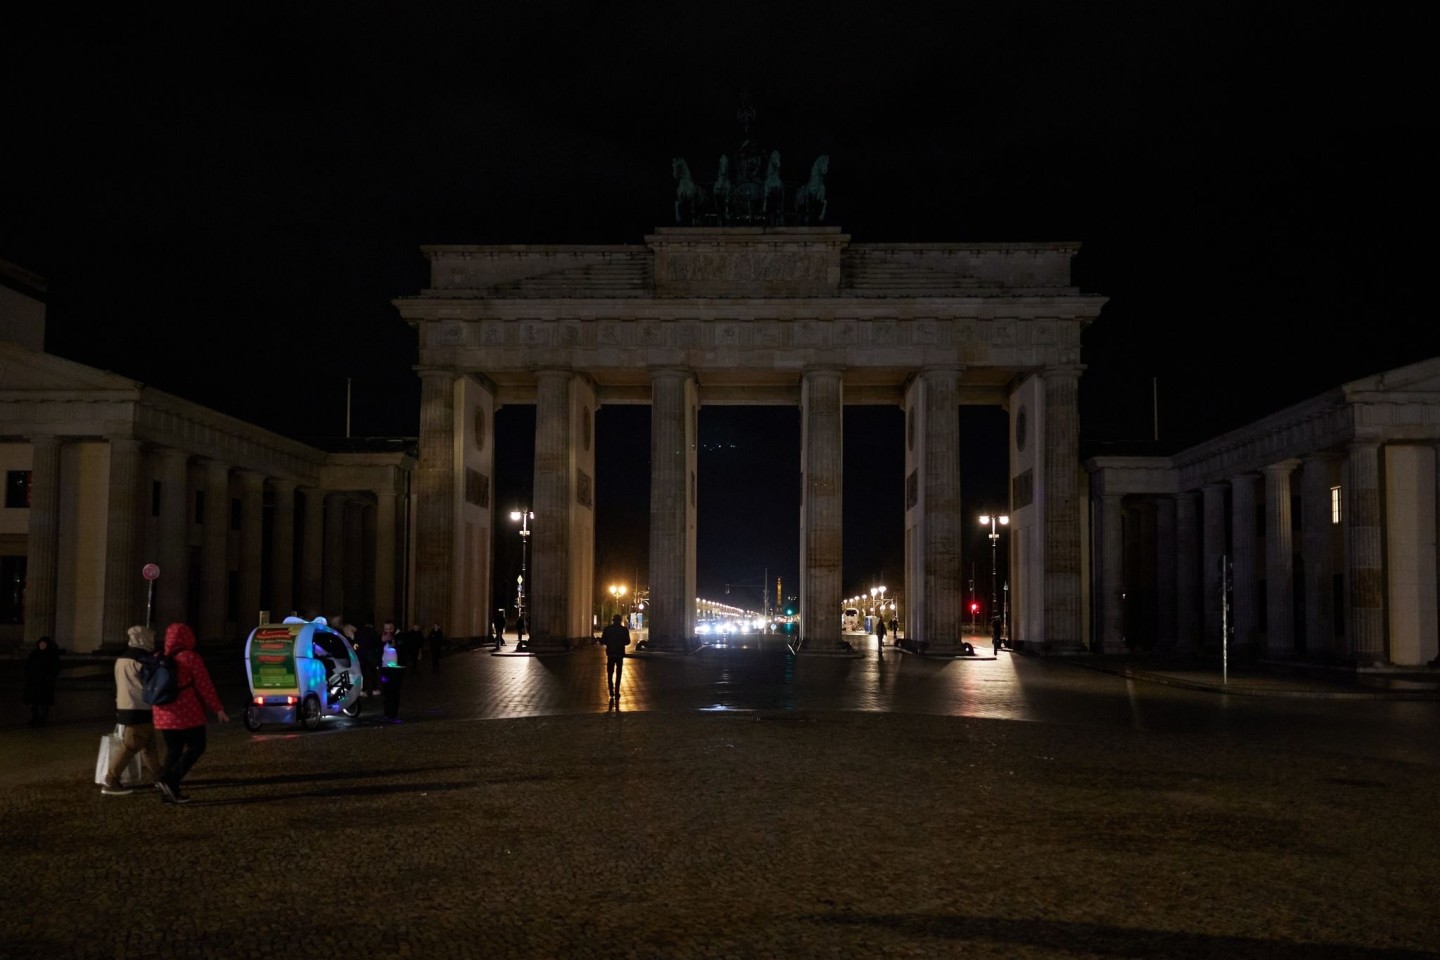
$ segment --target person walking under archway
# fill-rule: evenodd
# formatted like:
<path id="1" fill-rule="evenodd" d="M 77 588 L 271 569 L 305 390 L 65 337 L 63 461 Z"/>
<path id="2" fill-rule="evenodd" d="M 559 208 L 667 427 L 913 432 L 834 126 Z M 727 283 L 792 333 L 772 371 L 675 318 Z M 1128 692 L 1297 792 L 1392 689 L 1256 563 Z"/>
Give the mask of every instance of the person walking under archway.
<path id="1" fill-rule="evenodd" d="M 611 702 L 619 699 L 625 649 L 630 643 L 629 629 L 625 626 L 619 613 L 612 616 L 611 623 L 602 630 L 601 641 L 606 651 L 606 667 L 607 683 Z"/>
<path id="2" fill-rule="evenodd" d="M 504 635 L 507 619 L 505 612 L 503 608 L 498 608 L 492 617 L 491 622 L 492 632 L 494 644 L 494 648 L 498 650 L 505 644 Z"/>

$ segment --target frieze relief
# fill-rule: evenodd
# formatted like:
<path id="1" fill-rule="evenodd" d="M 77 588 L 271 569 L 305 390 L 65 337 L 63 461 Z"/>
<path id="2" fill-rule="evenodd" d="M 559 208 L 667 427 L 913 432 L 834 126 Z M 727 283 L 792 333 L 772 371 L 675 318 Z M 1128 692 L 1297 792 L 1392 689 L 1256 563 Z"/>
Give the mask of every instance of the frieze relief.
<path id="1" fill-rule="evenodd" d="M 784 283 L 816 283 L 826 281 L 829 257 L 824 253 L 772 252 L 682 253 L 666 251 L 665 279 L 673 282 L 716 281 L 746 284 L 779 282 Z"/>

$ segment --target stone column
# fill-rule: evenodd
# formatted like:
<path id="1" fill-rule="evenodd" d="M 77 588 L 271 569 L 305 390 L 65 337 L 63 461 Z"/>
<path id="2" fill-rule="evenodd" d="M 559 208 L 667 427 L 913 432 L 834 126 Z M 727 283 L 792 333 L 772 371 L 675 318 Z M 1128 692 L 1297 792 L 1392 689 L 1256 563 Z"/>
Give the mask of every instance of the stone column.
<path id="1" fill-rule="evenodd" d="M 843 539 L 843 376 L 839 369 L 806 370 L 802 379 L 801 455 L 802 495 L 800 523 L 800 597 L 802 652 L 832 652 L 839 649 Z"/>
<path id="2" fill-rule="evenodd" d="M 342 606 L 347 621 L 355 624 L 374 623 L 373 614 L 366 605 L 364 583 L 364 506 L 358 501 L 346 498 L 343 511 L 342 580 Z"/>
<path id="3" fill-rule="evenodd" d="M 329 616 L 339 611 L 331 611 L 325 606 L 324 587 L 324 566 L 325 492 L 315 488 L 302 488 L 301 492 L 304 499 L 304 512 L 301 551 L 300 596 L 297 605 L 303 611 L 301 615 L 307 619 L 312 619 L 316 616 Z"/>
<path id="4" fill-rule="evenodd" d="M 1225 486 L 1220 483 L 1205 484 L 1202 490 L 1203 532 L 1203 616 L 1204 632 L 1200 646 L 1218 651 L 1226 639 L 1223 635 L 1226 573 L 1224 568 L 1227 555 L 1225 529 Z M 1229 574 L 1233 579 L 1233 562 Z"/>
<path id="5" fill-rule="evenodd" d="M 294 589 L 295 504 L 296 484 L 292 480 L 272 479 L 273 506 L 271 517 L 271 581 L 269 602 L 273 619 L 279 620 L 295 611 Z"/>
<path id="6" fill-rule="evenodd" d="M 1156 510 L 1157 648 L 1163 650 L 1174 650 L 1177 645 L 1177 612 L 1176 608 L 1177 572 L 1176 499 L 1165 495 L 1157 499 L 1155 506 Z"/>
<path id="7" fill-rule="evenodd" d="M 189 621 L 189 577 L 190 573 L 188 539 L 191 504 L 188 475 L 189 456 L 184 450 L 165 448 L 157 453 L 156 470 L 160 483 L 160 514 L 158 522 L 160 576 L 156 583 L 155 629 L 158 640 L 170 623 Z"/>
<path id="8" fill-rule="evenodd" d="M 1317 453 L 1304 456 L 1301 479 L 1301 505 L 1304 617 L 1302 633 L 1306 653 L 1311 656 L 1328 657 L 1337 654 L 1334 612 L 1334 574 L 1335 570 L 1333 540 L 1335 524 L 1331 520 L 1331 474 L 1333 459 L 1329 454 Z"/>
<path id="9" fill-rule="evenodd" d="M 1347 573 L 1349 592 L 1349 630 L 1350 651 L 1359 665 L 1383 664 L 1386 660 L 1379 467 L 1379 443 L 1365 441 L 1353 443 L 1349 448 L 1348 466 L 1349 482 L 1346 486 L 1346 502 L 1342 520 L 1345 528 Z"/>
<path id="10" fill-rule="evenodd" d="M 1386 628 L 1386 660 L 1390 665 L 1407 668 L 1423 667 L 1437 659 L 1437 637 L 1440 627 L 1437 622 L 1436 451 L 1429 444 L 1388 443 L 1383 452 L 1383 550 Z"/>
<path id="11" fill-rule="evenodd" d="M 906 620 L 906 636 L 935 654 L 955 654 L 960 648 L 963 620 L 962 531 L 958 443 L 958 385 L 962 370 L 956 368 L 927 368 L 921 371 L 907 393 L 907 446 L 914 431 L 919 447 L 907 466 L 912 467 L 906 484 L 914 483 L 913 495 L 907 488 L 907 567 L 905 593 L 910 610 Z"/>
<path id="12" fill-rule="evenodd" d="M 202 582 L 197 643 L 204 645 L 219 644 L 229 639 L 225 634 L 228 575 L 227 550 L 230 513 L 229 464 L 216 460 L 206 460 L 205 465 L 205 505 L 202 520 L 201 575 Z"/>
<path id="13" fill-rule="evenodd" d="M 1176 617 L 1177 650 L 1183 652 L 1197 652 L 1201 646 L 1202 625 L 1200 559 L 1201 544 L 1197 513 L 1197 494 L 1193 491 L 1180 492 L 1175 501 L 1176 543 L 1175 547 Z"/>
<path id="14" fill-rule="evenodd" d="M 421 370 L 421 409 L 419 445 L 419 464 L 415 474 L 416 515 L 414 619 L 422 624 L 441 623 L 443 629 L 449 629 L 452 612 L 456 498 L 455 479 L 454 408 L 455 374 L 442 370 Z"/>
<path id="15" fill-rule="evenodd" d="M 144 581 L 141 572 L 143 564 L 137 557 L 137 540 L 141 454 L 139 442 L 129 437 L 110 437 L 109 442 L 110 460 L 107 513 L 106 564 L 102 621 L 102 647 L 119 650 L 127 645 L 126 629 L 138 622 L 136 601 Z"/>
<path id="16" fill-rule="evenodd" d="M 696 563 L 696 422 L 698 410 L 694 380 L 689 372 L 680 368 L 651 370 L 651 516 L 649 534 L 650 625 L 649 643 L 657 649 L 680 650 L 689 648 L 695 629 Z"/>
<path id="17" fill-rule="evenodd" d="M 1293 546 L 1291 497 L 1291 478 L 1299 460 L 1286 460 L 1263 467 L 1266 501 L 1266 653 L 1273 657 L 1291 657 L 1295 652 L 1293 615 L 1294 593 Z"/>
<path id="18" fill-rule="evenodd" d="M 1232 584 L 1234 641 L 1236 649 L 1260 653 L 1258 569 L 1256 524 L 1259 477 L 1253 474 L 1242 474 L 1231 479 L 1232 493 L 1231 537 L 1233 553 L 1233 580 Z"/>
<path id="19" fill-rule="evenodd" d="M 264 475 L 256 471 L 243 470 L 239 473 L 241 492 L 241 521 L 239 543 L 239 581 L 237 623 L 239 633 L 243 638 L 258 622 L 258 615 L 261 604 L 262 541 L 264 501 Z M 273 619 L 280 620 L 283 614 Z"/>
<path id="20" fill-rule="evenodd" d="M 403 612 L 397 602 L 396 570 L 399 555 L 397 529 L 397 496 L 381 491 L 378 496 L 378 503 L 367 515 L 373 518 L 374 556 L 373 574 L 374 578 L 373 604 L 377 616 L 382 620 L 393 619 L 397 625 L 397 629 L 404 629 Z"/>
<path id="21" fill-rule="evenodd" d="M 1100 497 L 1100 533 L 1099 606 L 1101 635 L 1098 639 L 1100 652 L 1117 653 L 1124 651 L 1124 635 L 1123 596 L 1125 588 L 1123 566 L 1124 561 L 1122 499 L 1119 495 L 1107 494 Z"/>
<path id="22" fill-rule="evenodd" d="M 323 614 L 327 619 L 338 616 L 349 623 L 344 589 L 345 585 L 345 518 L 347 495 L 340 493 L 331 492 L 324 495 L 323 550 L 321 595 Z"/>
<path id="23" fill-rule="evenodd" d="M 567 591 L 569 586 L 570 517 L 573 503 L 572 450 L 570 387 L 574 374 L 567 370 L 542 370 L 537 373 L 534 478 L 535 519 L 532 523 L 530 568 L 533 582 L 526 585 L 530 609 L 527 616 L 531 633 L 531 645 L 538 648 L 568 648 L 572 639 Z"/>
<path id="24" fill-rule="evenodd" d="M 1081 610 L 1081 529 L 1078 450 L 1078 382 L 1082 366 L 1046 368 L 1042 373 L 1045 399 L 1044 437 L 1045 455 L 1044 527 L 1046 651 L 1050 653 L 1084 652 L 1085 648 L 1083 620 Z"/>
<path id="25" fill-rule="evenodd" d="M 36 435 L 31 440 L 32 450 L 25 597 L 25 615 L 24 636 L 27 647 L 33 648 L 41 635 L 50 637 L 53 643 L 61 644 L 61 638 L 55 637 L 59 544 L 59 523 L 58 512 L 60 465 L 60 441 L 52 435 Z"/>

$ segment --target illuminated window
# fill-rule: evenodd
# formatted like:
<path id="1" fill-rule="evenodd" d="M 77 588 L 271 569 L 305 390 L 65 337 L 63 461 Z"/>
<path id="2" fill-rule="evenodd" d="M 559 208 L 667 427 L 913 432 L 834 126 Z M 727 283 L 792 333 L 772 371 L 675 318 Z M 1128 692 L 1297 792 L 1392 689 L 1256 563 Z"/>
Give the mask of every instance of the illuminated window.
<path id="1" fill-rule="evenodd" d="M 1342 516 L 1341 507 L 1341 486 L 1332 486 L 1330 490 L 1331 520 L 1333 526 L 1341 523 Z"/>

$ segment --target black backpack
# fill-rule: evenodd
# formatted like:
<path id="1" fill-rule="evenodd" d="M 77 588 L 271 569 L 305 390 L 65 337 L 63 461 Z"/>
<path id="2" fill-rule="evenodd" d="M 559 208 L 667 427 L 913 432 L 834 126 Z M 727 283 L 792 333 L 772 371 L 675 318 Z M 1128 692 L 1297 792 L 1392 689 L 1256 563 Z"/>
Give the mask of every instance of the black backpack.
<path id="1" fill-rule="evenodd" d="M 161 653 L 148 655 L 141 660 L 142 699 L 149 705 L 162 705 L 174 702 L 184 688 L 179 685 L 179 665 L 172 656 Z"/>

